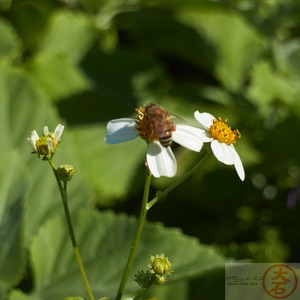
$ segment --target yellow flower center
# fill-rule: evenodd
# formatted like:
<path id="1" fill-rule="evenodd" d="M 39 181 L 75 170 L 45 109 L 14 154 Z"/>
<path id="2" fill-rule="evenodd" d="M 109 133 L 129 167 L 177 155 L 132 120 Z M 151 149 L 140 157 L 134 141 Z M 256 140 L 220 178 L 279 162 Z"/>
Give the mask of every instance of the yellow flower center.
<path id="1" fill-rule="evenodd" d="M 228 145 L 233 144 L 235 144 L 236 140 L 242 136 L 238 130 L 238 129 L 233 130 L 229 127 L 227 123 L 227 119 L 226 118 L 224 122 L 220 117 L 218 119 L 214 120 L 212 125 L 210 126 L 209 131 L 212 137 L 220 142 L 224 143 Z"/>
<path id="2" fill-rule="evenodd" d="M 48 155 L 49 153 L 47 137 L 45 136 L 43 136 L 39 138 L 36 142 L 36 146 L 38 155 L 43 156 Z"/>
<path id="3" fill-rule="evenodd" d="M 36 142 L 36 147 L 38 156 L 44 157 L 51 156 L 54 152 L 57 142 L 54 137 L 53 134 L 48 134 L 50 135 L 40 137 Z M 49 137 L 52 141 L 53 148 L 51 149 L 49 149 L 48 144 L 48 139 Z"/>

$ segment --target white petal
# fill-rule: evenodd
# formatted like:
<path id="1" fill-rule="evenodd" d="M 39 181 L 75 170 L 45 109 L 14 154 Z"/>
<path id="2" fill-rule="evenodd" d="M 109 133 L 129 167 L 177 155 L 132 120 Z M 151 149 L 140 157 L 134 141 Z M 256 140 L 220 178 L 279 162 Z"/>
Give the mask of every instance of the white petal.
<path id="1" fill-rule="evenodd" d="M 154 177 L 158 177 L 162 176 L 171 177 L 175 176 L 177 169 L 177 165 L 175 157 L 170 147 L 166 148 L 162 147 L 160 143 L 155 141 L 149 144 L 148 145 L 147 157 L 147 161 L 150 171 Z"/>
<path id="2" fill-rule="evenodd" d="M 54 132 L 54 137 L 56 141 L 59 141 L 64 129 L 64 126 L 60 124 L 58 125 L 57 126 Z"/>
<path id="3" fill-rule="evenodd" d="M 29 143 L 32 149 L 36 152 L 37 151 L 35 141 L 31 138 L 27 138 L 27 140 Z"/>
<path id="4" fill-rule="evenodd" d="M 245 177 L 245 174 L 242 162 L 238 154 L 233 145 L 232 145 L 234 156 L 234 165 L 238 175 L 241 180 L 244 181 Z"/>
<path id="5" fill-rule="evenodd" d="M 48 126 L 44 126 L 43 132 L 45 137 L 46 136 L 49 135 L 49 131 Z"/>
<path id="6" fill-rule="evenodd" d="M 221 162 L 227 165 L 233 165 L 234 163 L 234 153 L 232 150 L 231 145 L 228 145 L 224 143 L 220 143 L 219 141 L 215 140 L 214 139 L 211 143 L 211 148 L 216 158 Z"/>
<path id="7" fill-rule="evenodd" d="M 34 143 L 39 139 L 39 135 L 37 134 L 36 130 L 33 130 L 31 133 L 31 138 L 34 142 Z"/>
<path id="8" fill-rule="evenodd" d="M 38 134 L 37 134 L 36 130 L 33 130 L 31 133 L 31 137 L 29 138 L 27 138 L 27 140 L 32 148 L 35 152 L 37 151 L 36 146 L 36 142 L 39 138 Z"/>
<path id="9" fill-rule="evenodd" d="M 134 119 L 130 118 L 123 118 L 119 119 L 111 120 L 107 125 L 107 130 L 105 138 L 105 142 L 108 144 L 114 144 L 129 141 L 136 138 L 138 136 L 138 132 L 136 130 L 136 124 Z"/>
<path id="10" fill-rule="evenodd" d="M 193 151 L 200 151 L 203 145 L 204 140 L 206 136 L 206 132 L 205 130 L 194 127 L 187 125 L 186 125 L 181 124 L 176 126 L 176 130 L 172 133 L 172 139 L 177 143 L 184 147 L 189 149 Z"/>
<path id="11" fill-rule="evenodd" d="M 212 115 L 209 113 L 203 112 L 205 113 L 201 113 L 198 111 L 197 110 L 194 114 L 195 119 L 203 126 L 207 129 L 213 124 L 213 122 L 216 118 Z"/>
<path id="12" fill-rule="evenodd" d="M 51 138 L 47 138 L 47 142 L 48 150 L 49 152 L 54 151 L 54 146 L 53 148 L 54 144 L 53 146 L 53 140 Z"/>

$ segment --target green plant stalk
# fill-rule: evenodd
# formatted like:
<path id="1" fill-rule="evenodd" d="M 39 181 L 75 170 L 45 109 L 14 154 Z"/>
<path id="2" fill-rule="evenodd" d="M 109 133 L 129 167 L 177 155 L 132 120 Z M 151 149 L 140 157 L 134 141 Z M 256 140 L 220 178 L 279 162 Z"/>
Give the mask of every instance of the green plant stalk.
<path id="1" fill-rule="evenodd" d="M 79 250 L 76 240 L 74 232 L 71 218 L 67 199 L 67 182 L 62 183 L 59 177 L 59 175 L 51 159 L 50 158 L 49 162 L 54 174 L 60 191 L 61 197 L 63 204 L 65 215 L 69 232 L 72 244 L 75 257 L 77 263 L 84 283 L 88 296 L 90 300 L 94 300 L 95 299 L 91 289 L 85 269 L 83 264 L 82 261 Z"/>
<path id="2" fill-rule="evenodd" d="M 123 294 L 128 278 L 131 269 L 134 261 L 135 256 L 137 252 L 138 246 L 142 233 L 146 218 L 147 212 L 148 211 L 147 206 L 149 195 L 150 186 L 151 180 L 152 175 L 147 172 L 146 175 L 144 188 L 143 195 L 142 204 L 139 217 L 138 219 L 138 223 L 136 232 L 131 248 L 130 252 L 124 272 L 120 283 L 116 298 L 114 299 L 119 300 L 120 300 Z"/>
<path id="3" fill-rule="evenodd" d="M 176 180 L 176 181 L 163 191 L 157 194 L 157 196 L 147 203 L 147 210 L 149 210 L 153 205 L 157 203 L 157 201 L 161 199 L 174 189 L 185 180 L 189 177 L 196 171 L 197 171 L 199 167 L 204 161 L 208 156 L 209 153 L 207 152 L 195 166 L 193 167 L 186 173 L 181 177 Z"/>

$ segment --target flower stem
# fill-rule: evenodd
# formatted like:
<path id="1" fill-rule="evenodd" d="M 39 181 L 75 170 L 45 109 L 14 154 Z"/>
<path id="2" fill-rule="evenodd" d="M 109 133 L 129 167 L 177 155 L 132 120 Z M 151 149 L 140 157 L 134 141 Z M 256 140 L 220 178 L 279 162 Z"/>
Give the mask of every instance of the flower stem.
<path id="1" fill-rule="evenodd" d="M 147 203 L 147 210 L 149 210 L 153 205 L 157 203 L 157 201 L 161 199 L 174 189 L 180 184 L 194 173 L 199 167 L 202 163 L 207 157 L 209 153 L 207 152 L 204 157 L 202 157 L 200 161 L 186 173 L 181 177 L 179 178 L 172 184 L 163 191 L 157 194 L 157 196 Z"/>
<path id="2" fill-rule="evenodd" d="M 83 263 L 82 262 L 78 246 L 76 240 L 74 232 L 71 218 L 68 204 L 67 193 L 67 183 L 66 181 L 62 183 L 56 168 L 53 163 L 51 159 L 50 158 L 49 163 L 55 176 L 60 192 L 63 205 L 69 233 L 71 240 L 75 257 L 77 263 L 84 283 L 86 290 L 90 300 L 94 300 L 95 299 L 92 292 Z"/>
<path id="3" fill-rule="evenodd" d="M 123 294 L 127 281 L 130 271 L 132 267 L 142 233 L 147 213 L 148 210 L 147 206 L 149 195 L 150 186 L 151 180 L 151 174 L 146 173 L 145 183 L 144 187 L 142 204 L 139 217 L 138 222 L 136 233 L 132 244 L 130 252 L 124 272 L 120 284 L 115 300 L 120 300 Z"/>

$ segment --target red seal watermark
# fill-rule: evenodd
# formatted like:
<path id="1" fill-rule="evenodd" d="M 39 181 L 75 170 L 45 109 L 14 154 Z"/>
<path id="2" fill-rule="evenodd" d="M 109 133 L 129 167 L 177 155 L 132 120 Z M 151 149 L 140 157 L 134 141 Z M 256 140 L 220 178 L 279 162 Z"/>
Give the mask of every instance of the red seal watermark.
<path id="1" fill-rule="evenodd" d="M 262 278 L 262 284 L 263 288 L 268 295 L 273 298 L 278 299 L 283 299 L 288 297 L 294 293 L 297 287 L 298 283 L 298 278 L 293 268 L 285 264 L 274 264 L 265 271 Z"/>

